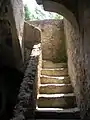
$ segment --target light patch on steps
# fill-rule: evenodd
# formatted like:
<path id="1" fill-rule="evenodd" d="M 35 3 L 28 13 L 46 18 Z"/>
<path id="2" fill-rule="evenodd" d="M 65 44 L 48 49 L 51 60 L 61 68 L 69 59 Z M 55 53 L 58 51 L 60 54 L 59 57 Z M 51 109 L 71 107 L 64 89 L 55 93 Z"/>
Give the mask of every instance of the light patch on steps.
<path id="1" fill-rule="evenodd" d="M 74 108 L 65 109 L 61 108 L 38 108 L 38 106 L 36 106 L 36 111 L 45 112 L 52 112 L 65 113 L 71 113 L 80 112 L 79 108 L 76 107 Z"/>
<path id="2" fill-rule="evenodd" d="M 70 84 L 71 83 L 70 78 L 67 74 L 67 76 L 52 76 L 44 75 L 40 75 L 41 83 L 42 84 Z"/>
<path id="3" fill-rule="evenodd" d="M 42 68 L 42 70 L 48 71 L 47 70 L 54 71 L 57 70 L 55 71 L 59 70 L 63 70 L 67 68 Z"/>
<path id="4" fill-rule="evenodd" d="M 55 79 L 63 80 L 67 77 L 62 76 L 64 77 L 58 77 L 52 76 L 40 75 L 40 77 L 52 78 Z"/>
<path id="5" fill-rule="evenodd" d="M 42 68 L 41 73 L 42 75 L 53 76 L 60 76 L 58 77 L 63 76 L 67 76 L 68 74 L 68 69 L 66 68 L 59 68 L 53 69 L 55 68 L 51 69 L 45 69 L 47 68 L 43 69 Z"/>
<path id="6" fill-rule="evenodd" d="M 30 56 L 35 56 L 40 55 L 41 51 L 41 43 L 34 45 L 33 48 L 32 52 Z"/>
<path id="7" fill-rule="evenodd" d="M 38 85 L 42 87 L 53 86 L 57 86 L 55 87 L 60 86 L 71 86 L 71 84 L 40 84 Z"/>
<path id="8" fill-rule="evenodd" d="M 48 98 L 57 98 L 60 97 L 58 98 L 63 97 L 71 97 L 75 96 L 74 93 L 69 93 L 67 94 L 38 94 L 37 97 L 39 100 L 39 97 Z"/>

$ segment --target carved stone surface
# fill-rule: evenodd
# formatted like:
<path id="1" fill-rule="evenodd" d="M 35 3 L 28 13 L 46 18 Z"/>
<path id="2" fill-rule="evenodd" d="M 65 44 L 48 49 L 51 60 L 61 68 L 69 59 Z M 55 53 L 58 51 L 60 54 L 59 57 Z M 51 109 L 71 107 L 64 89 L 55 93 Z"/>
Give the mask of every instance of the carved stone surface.
<path id="1" fill-rule="evenodd" d="M 89 120 L 90 118 L 90 81 L 90 44 L 90 13 L 90 0 L 53 0 L 41 0 L 44 1 L 40 4 L 43 4 L 45 10 L 50 11 L 61 13 L 61 14 L 69 21 L 65 22 L 65 28 L 67 32 L 66 33 L 67 40 L 67 44 L 68 62 L 69 72 L 73 85 L 75 89 L 75 94 L 76 92 L 78 107 L 79 105 L 82 119 L 86 119 Z M 40 0 L 36 0 L 37 2 L 38 4 Z"/>
<path id="2" fill-rule="evenodd" d="M 26 22 L 23 23 L 25 23 L 24 26 L 24 38 L 23 36 L 24 40 L 24 62 L 25 60 L 24 65 L 24 69 L 25 69 L 27 65 L 30 58 L 30 55 L 34 45 L 39 43 L 40 41 L 41 43 L 41 31 L 37 28 L 30 24 Z"/>
<path id="3" fill-rule="evenodd" d="M 41 34 L 42 50 L 42 59 L 46 60 L 50 60 L 54 62 L 67 62 L 66 50 L 65 41 L 64 27 L 63 20 L 39 20 L 37 21 L 27 21 L 31 24 L 35 26 L 40 28 L 41 30 Z"/>
<path id="4" fill-rule="evenodd" d="M 36 102 L 35 97 L 35 95 L 37 90 L 35 88 L 35 84 L 36 80 L 35 82 L 37 76 L 38 64 L 39 57 L 41 53 L 40 47 L 39 44 L 35 46 L 34 46 L 31 54 L 29 62 L 27 66 L 27 70 L 26 68 L 22 84 L 21 85 L 18 97 L 18 102 L 16 106 L 15 105 L 14 115 L 15 117 L 11 120 L 21 120 L 32 119 L 34 118 L 35 106 L 36 108 L 35 100 Z"/>
<path id="5" fill-rule="evenodd" d="M 2 62 L 2 65 L 6 66 L 10 66 L 16 68 L 20 70 L 22 70 L 23 61 L 22 57 L 23 58 L 22 52 L 23 50 L 22 40 L 23 34 L 23 23 L 24 25 L 23 7 L 22 0 L 14 0 L 16 1 L 12 0 L 8 0 L 6 1 L 2 0 L 0 5 L 1 5 L 0 12 L 0 47 L 1 45 L 0 50 L 0 59 L 1 57 L 0 61 Z"/>

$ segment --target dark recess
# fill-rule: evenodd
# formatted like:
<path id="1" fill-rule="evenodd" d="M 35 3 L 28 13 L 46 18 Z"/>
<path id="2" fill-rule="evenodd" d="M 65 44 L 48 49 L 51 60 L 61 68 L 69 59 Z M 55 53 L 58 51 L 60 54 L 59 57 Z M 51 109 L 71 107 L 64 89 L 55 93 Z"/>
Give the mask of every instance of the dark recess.
<path id="1" fill-rule="evenodd" d="M 3 79 L 0 79 L 0 86 L 4 86 L 1 88 L 6 91 L 7 91 L 5 97 L 6 104 L 5 106 L 5 110 L 4 110 L 2 115 L 0 115 L 0 120 L 10 120 L 10 118 L 11 118 L 13 114 L 13 110 L 15 105 L 17 102 L 17 96 L 19 92 L 20 85 L 23 78 L 23 73 L 22 73 L 19 71 L 17 69 L 4 66 L 2 67 L 0 67 L 0 77 Z M 0 101 L 1 103 L 1 99 Z"/>

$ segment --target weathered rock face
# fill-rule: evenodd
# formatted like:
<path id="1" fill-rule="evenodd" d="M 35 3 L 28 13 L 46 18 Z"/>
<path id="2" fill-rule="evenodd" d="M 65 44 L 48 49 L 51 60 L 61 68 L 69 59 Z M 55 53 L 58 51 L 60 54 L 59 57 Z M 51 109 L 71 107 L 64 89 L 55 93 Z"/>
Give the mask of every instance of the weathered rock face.
<path id="1" fill-rule="evenodd" d="M 43 4 L 45 10 L 56 12 L 60 13 L 70 21 L 66 21 L 65 19 L 65 27 L 67 43 L 68 62 L 69 73 L 74 87 L 77 98 L 77 102 L 79 107 L 80 107 L 81 115 L 82 119 L 86 119 L 89 120 L 90 118 L 90 46 L 89 48 L 90 44 L 90 23 L 90 0 L 59 0 L 49 0 L 51 1 L 45 0 L 35 0 L 39 3 L 37 4 Z"/>
<path id="2" fill-rule="evenodd" d="M 41 58 L 41 44 L 37 44 L 36 46 L 35 44 L 32 50 L 31 54 L 29 58 L 29 64 L 28 64 L 26 69 L 25 72 L 24 76 L 23 81 L 20 88 L 20 92 L 18 96 L 18 102 L 15 107 L 14 112 L 14 118 L 13 116 L 12 120 L 24 120 L 31 119 L 31 120 L 35 119 L 35 118 L 34 114 L 35 116 L 36 102 L 36 92 L 38 92 L 36 88 L 37 80 L 38 76 L 39 72 L 38 74 L 39 64 L 40 64 L 39 61 Z"/>
<path id="3" fill-rule="evenodd" d="M 1 0 L 0 3 L 0 118 L 1 120 L 4 119 L 4 120 L 6 119 L 8 120 L 12 114 L 12 110 L 14 105 L 15 105 L 16 101 L 16 97 L 18 92 L 19 86 L 21 82 L 23 75 L 22 71 L 23 65 L 22 48 L 23 48 L 21 44 L 22 44 L 23 30 L 23 26 L 24 22 L 23 17 L 23 7 L 22 0 L 5 0 Z"/>
<path id="4" fill-rule="evenodd" d="M 82 79 L 81 83 L 82 87 L 81 89 L 81 93 L 83 93 L 83 98 L 81 102 L 82 104 L 81 103 L 82 112 L 82 116 L 84 116 L 84 118 L 89 120 L 90 118 L 90 26 L 89 28 L 90 24 L 90 13 L 89 15 L 90 11 L 90 1 L 88 0 L 86 1 L 82 1 L 84 2 L 79 1 L 79 18 L 80 28 L 80 32 L 82 43 L 82 45 L 83 49 L 82 47 L 83 57 L 84 55 L 83 60 L 83 67 L 84 65 L 83 71 L 84 79 Z"/>
<path id="5" fill-rule="evenodd" d="M 13 61 L 14 59 L 12 48 L 12 43 L 13 45 L 12 40 L 11 25 L 8 20 L 0 20 L 0 59 L 1 57 L 0 61 L 2 64 L 0 65 L 7 65 L 5 66 L 9 65 L 7 66 L 11 65 L 10 66 L 16 63 L 13 63 L 16 61 Z"/>
<path id="6" fill-rule="evenodd" d="M 42 49 L 42 58 L 46 60 L 50 60 L 56 62 L 65 62 L 67 61 L 66 52 L 65 42 L 64 27 L 63 20 L 42 20 L 40 21 L 28 21 L 29 23 L 34 25 L 35 26 L 40 28 L 41 29 L 41 33 Z"/>
<path id="7" fill-rule="evenodd" d="M 23 73 L 22 73 L 16 69 L 5 67 L 4 67 L 0 69 L 0 120 L 9 120 L 12 116 L 13 109 L 15 105 L 17 100 L 17 96 L 19 91 L 20 84 L 22 80 L 23 76 Z"/>
<path id="8" fill-rule="evenodd" d="M 40 30 L 32 25 L 28 24 L 30 23 L 24 22 L 25 23 L 24 26 L 24 44 L 25 48 L 32 49 L 34 44 L 39 43 L 41 40 L 40 34 L 41 36 Z"/>
<path id="9" fill-rule="evenodd" d="M 29 58 L 30 60 L 30 55 L 33 47 L 34 45 L 39 43 L 40 41 L 41 43 L 41 33 L 39 29 L 33 26 L 26 22 L 25 21 L 24 28 L 24 37 L 23 35 L 24 41 L 24 56 L 25 66 L 26 68 Z"/>
<path id="10" fill-rule="evenodd" d="M 68 59 L 69 73 L 71 77 L 72 82 L 74 86 L 76 95 L 77 97 L 77 102 L 80 108 L 81 114 L 81 118 L 89 120 L 90 118 L 90 86 L 90 81 L 89 83 L 90 77 L 90 46 L 90 39 L 89 41 L 90 35 L 90 27 L 89 29 L 90 23 L 90 13 L 89 15 L 90 9 L 90 1 L 84 2 L 85 1 L 80 2 L 79 0 L 79 7 L 78 11 L 79 13 L 79 17 L 78 19 L 80 24 L 79 25 L 80 31 L 77 30 L 79 29 L 75 29 L 68 21 L 65 21 L 65 28 L 67 32 L 66 31 L 67 41 L 67 45 Z"/>
<path id="11" fill-rule="evenodd" d="M 68 21 L 65 19 L 64 20 L 64 25 L 66 37 L 67 54 L 68 56 L 68 69 L 71 80 L 73 86 L 77 97 L 77 101 L 78 107 L 80 107 L 80 103 L 82 98 L 82 94 L 80 92 L 80 88 L 81 88 L 80 84 L 80 80 L 82 80 L 84 76 L 83 75 L 82 64 L 83 53 L 80 54 L 80 53 L 82 46 L 82 45 L 80 41 L 78 31 L 79 33 L 78 29 L 75 29 L 73 25 Z"/>
<path id="12" fill-rule="evenodd" d="M 23 47 L 22 45 L 23 29 L 23 23 L 24 25 L 23 16 L 23 7 L 22 0 L 18 1 L 18 0 L 15 1 L 11 0 L 4 1 L 2 0 L 0 3 L 1 7 L 0 8 L 0 47 L 1 45 L 0 50 L 0 58 L 1 58 L 0 60 L 2 64 L 2 65 L 6 66 L 10 66 L 16 68 L 20 70 L 22 67 L 23 63 L 22 56 L 22 52 L 21 52 Z"/>
<path id="13" fill-rule="evenodd" d="M 23 0 L 18 0 L 20 1 L 16 0 L 15 2 L 15 0 L 11 0 L 11 2 L 13 10 L 13 15 L 15 20 L 16 30 L 18 37 L 21 50 L 22 56 L 23 59 L 24 55 L 24 50 L 23 52 L 24 48 L 23 37 L 23 34 L 24 30 L 23 32 L 24 22 L 24 11 L 23 4 Z"/>
<path id="14" fill-rule="evenodd" d="M 37 89 L 37 85 L 39 81 L 40 77 L 40 71 L 42 62 L 41 58 L 42 59 L 41 45 L 40 41 L 41 43 L 41 37 L 40 30 L 35 27 L 31 25 L 26 22 L 25 21 L 24 28 L 24 40 L 25 56 L 25 68 L 26 68 L 23 80 L 21 84 L 20 91 L 19 90 L 18 100 L 14 110 L 14 116 L 12 120 L 16 120 L 29 119 L 34 119 L 34 118 L 35 112 L 34 114 L 36 107 L 36 95 L 38 91 Z"/>

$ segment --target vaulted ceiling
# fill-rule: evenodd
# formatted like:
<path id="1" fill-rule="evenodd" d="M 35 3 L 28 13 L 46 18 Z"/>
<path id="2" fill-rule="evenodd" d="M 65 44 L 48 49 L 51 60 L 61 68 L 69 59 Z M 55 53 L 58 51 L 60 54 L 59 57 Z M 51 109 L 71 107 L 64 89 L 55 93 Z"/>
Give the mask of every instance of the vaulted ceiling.
<path id="1" fill-rule="evenodd" d="M 74 13 L 76 14 L 76 12 L 78 8 L 77 4 L 78 6 L 78 0 L 36 0 L 38 4 L 43 4 L 44 1 L 49 1 L 53 2 L 51 1 L 56 2 L 63 5 L 68 9 Z"/>
<path id="2" fill-rule="evenodd" d="M 78 19 L 78 6 L 79 0 L 36 0 L 39 5 L 43 4 L 41 5 L 43 5 L 45 10 L 53 12 L 56 12 L 62 15 L 70 21 L 72 22 L 73 21 L 72 18 L 73 20 L 75 16 L 76 21 L 78 21 L 77 17 Z"/>

